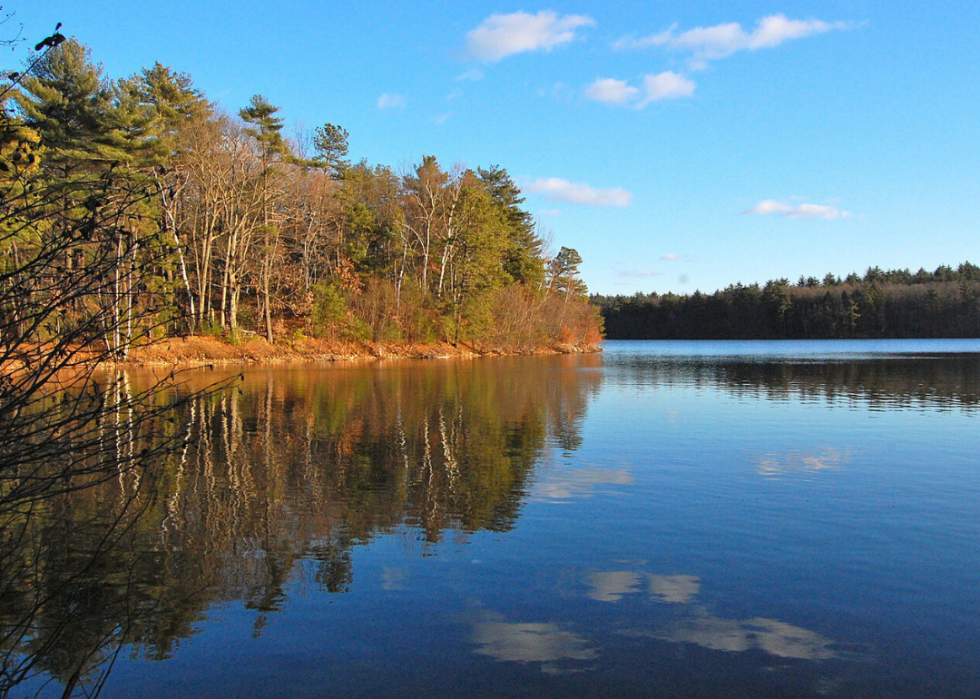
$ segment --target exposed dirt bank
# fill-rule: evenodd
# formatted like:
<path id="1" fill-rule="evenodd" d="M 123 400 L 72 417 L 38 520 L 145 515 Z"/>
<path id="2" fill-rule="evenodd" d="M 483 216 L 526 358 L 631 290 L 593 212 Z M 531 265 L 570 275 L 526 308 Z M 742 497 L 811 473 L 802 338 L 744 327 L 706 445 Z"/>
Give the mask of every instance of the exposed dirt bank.
<path id="1" fill-rule="evenodd" d="M 191 336 L 180 338 L 168 338 L 148 346 L 133 350 L 125 364 L 132 365 L 175 365 L 242 364 L 282 362 L 367 360 L 374 359 L 471 357 L 493 355 L 538 354 L 564 354 L 600 351 L 596 345 L 574 345 L 570 344 L 531 349 L 526 351 L 496 348 L 487 348 L 461 343 L 458 347 L 447 343 L 408 345 L 387 343 L 328 341 L 308 338 L 269 344 L 264 338 L 253 336 L 238 344 L 233 344 L 220 338 L 205 336 Z"/>

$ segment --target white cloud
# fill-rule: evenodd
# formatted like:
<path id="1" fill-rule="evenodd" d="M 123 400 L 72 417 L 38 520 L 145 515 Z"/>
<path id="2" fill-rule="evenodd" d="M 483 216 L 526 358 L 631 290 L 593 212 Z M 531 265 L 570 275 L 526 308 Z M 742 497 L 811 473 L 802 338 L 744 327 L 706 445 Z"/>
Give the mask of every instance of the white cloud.
<path id="1" fill-rule="evenodd" d="M 404 108 L 406 105 L 406 100 L 404 96 L 396 94 L 383 93 L 377 100 L 377 109 L 385 109 Z"/>
<path id="2" fill-rule="evenodd" d="M 632 194 L 622 188 L 604 189 L 596 189 L 585 183 L 573 183 L 560 178 L 540 178 L 534 181 L 522 184 L 521 189 L 525 192 L 541 194 L 545 199 L 591 206 L 605 206 L 624 207 L 629 206 L 632 200 Z"/>
<path id="3" fill-rule="evenodd" d="M 477 69 L 471 69 L 456 77 L 455 80 L 458 81 L 478 81 L 483 79 L 484 74 L 481 70 Z"/>
<path id="4" fill-rule="evenodd" d="M 584 96 L 589 99 L 610 104 L 623 104 L 634 101 L 639 97 L 643 97 L 636 105 L 636 109 L 642 109 L 652 102 L 667 99 L 673 99 L 690 96 L 694 93 L 696 85 L 693 81 L 680 74 L 670 71 L 644 76 L 642 92 L 639 88 L 628 85 L 625 81 L 608 78 L 598 79 L 584 90 Z"/>
<path id="5" fill-rule="evenodd" d="M 617 50 L 631 50 L 642 49 L 657 46 L 661 46 L 669 42 L 673 34 L 678 25 L 675 23 L 667 30 L 659 34 L 638 38 L 631 36 L 623 37 L 612 44 L 613 48 Z"/>
<path id="6" fill-rule="evenodd" d="M 691 96 L 694 92 L 696 85 L 693 81 L 681 75 L 671 71 L 667 71 L 656 75 L 648 75 L 644 77 L 644 86 L 645 98 L 636 106 L 641 109 L 654 101 Z"/>
<path id="7" fill-rule="evenodd" d="M 787 41 L 825 33 L 834 29 L 843 29 L 848 27 L 847 23 L 841 22 L 830 23 L 818 20 L 790 20 L 784 15 L 779 14 L 766 17 L 759 21 L 756 28 L 749 37 L 748 49 L 753 50 L 764 48 L 773 48 Z"/>
<path id="8" fill-rule="evenodd" d="M 698 27 L 687 31 L 675 37 L 669 32 L 662 36 L 663 44 L 672 48 L 692 50 L 710 57 L 718 57 L 731 54 L 738 50 L 748 48 L 752 41 L 751 36 L 746 33 L 738 23 L 729 23 L 706 27 Z"/>
<path id="9" fill-rule="evenodd" d="M 675 253 L 668 253 L 661 256 L 660 259 L 662 261 L 677 261 L 681 258 Z"/>
<path id="10" fill-rule="evenodd" d="M 635 87 L 630 86 L 624 81 L 608 78 L 604 79 L 598 79 L 584 90 L 585 97 L 592 100 L 612 104 L 623 104 L 634 99 L 639 93 L 639 89 Z"/>
<path id="11" fill-rule="evenodd" d="M 542 11 L 534 15 L 524 12 L 518 12 L 506 15 L 494 14 L 482 22 L 479 26 L 468 33 L 465 51 L 467 56 L 485 62 L 496 62 L 507 56 L 528 51 L 541 50 L 549 51 L 556 46 L 573 41 L 577 28 L 596 25 L 591 17 L 580 15 L 568 15 L 560 17 L 553 11 Z"/>
<path id="12" fill-rule="evenodd" d="M 750 209 L 743 213 L 750 215 L 781 215 L 788 218 L 815 220 L 834 220 L 849 217 L 851 213 L 834 206 L 802 203 L 797 205 L 770 199 L 761 201 Z"/>
<path id="13" fill-rule="evenodd" d="M 451 117 L 453 113 L 445 113 L 432 117 L 431 122 L 437 125 L 442 125 L 446 123 Z"/>
<path id="14" fill-rule="evenodd" d="M 804 38 L 832 31 L 853 28 L 853 24 L 846 22 L 829 22 L 813 19 L 804 20 L 790 19 L 781 13 L 759 19 L 753 31 L 748 32 L 738 23 L 727 23 L 704 27 L 698 27 L 676 34 L 676 24 L 661 33 L 640 38 L 624 37 L 612 45 L 618 49 L 639 49 L 657 46 L 690 51 L 699 60 L 721 58 L 743 50 L 753 51 L 765 48 L 773 48 L 793 39 Z"/>

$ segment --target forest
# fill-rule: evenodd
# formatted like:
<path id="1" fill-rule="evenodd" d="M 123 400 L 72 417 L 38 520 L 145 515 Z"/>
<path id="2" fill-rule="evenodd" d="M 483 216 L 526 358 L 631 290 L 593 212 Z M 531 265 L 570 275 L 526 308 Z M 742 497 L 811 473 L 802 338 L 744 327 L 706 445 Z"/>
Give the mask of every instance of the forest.
<path id="1" fill-rule="evenodd" d="M 205 334 L 237 342 L 254 333 L 272 343 L 306 338 L 411 345 L 440 342 L 467 343 L 475 349 L 513 352 L 584 347 L 599 341 L 598 312 L 588 304 L 578 269 L 582 258 L 570 247 L 550 253 L 514 181 L 502 167 L 447 167 L 428 154 L 406 172 L 348 159 L 348 131 L 332 123 L 287 138 L 281 108 L 258 94 L 235 114 L 225 113 L 194 86 L 191 77 L 158 63 L 127 78 L 109 79 L 84 45 L 55 31 L 0 87 L 0 327 L 6 346 L 97 344 L 116 359 L 125 359 L 133 347 L 165 337 Z"/>
<path id="2" fill-rule="evenodd" d="M 608 339 L 854 339 L 921 338 L 980 338 L 980 268 L 966 261 L 956 268 L 941 266 L 933 272 L 870 268 L 861 276 L 853 272 L 842 279 L 831 273 L 820 279 L 802 276 L 795 285 L 787 279 L 769 280 L 764 286 L 735 284 L 711 294 L 697 292 L 688 295 L 640 293 L 630 296 L 591 296 L 590 302 L 601 310 Z"/>

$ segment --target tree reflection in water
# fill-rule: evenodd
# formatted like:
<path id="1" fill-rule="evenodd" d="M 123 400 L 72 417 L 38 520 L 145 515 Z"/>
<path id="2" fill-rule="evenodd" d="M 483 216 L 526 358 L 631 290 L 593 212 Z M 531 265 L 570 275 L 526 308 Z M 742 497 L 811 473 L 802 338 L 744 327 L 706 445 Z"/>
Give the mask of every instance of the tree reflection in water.
<path id="1" fill-rule="evenodd" d="M 7 696 L 20 682 L 33 678 L 32 689 L 45 677 L 62 686 L 64 694 L 97 694 L 119 651 L 128 645 L 134 655 L 160 660 L 170 656 L 211 604 L 234 599 L 259 612 L 254 633 L 260 635 L 265 616 L 283 608 L 287 580 L 299 560 L 315 561 L 315 582 L 329 593 L 349 592 L 354 580 L 351 551 L 355 545 L 403 528 L 416 533 L 424 551 L 451 532 L 460 537 L 479 530 L 504 532 L 514 527 L 539 459 L 549 444 L 574 450 L 590 392 L 598 390 L 599 374 L 575 369 L 598 366 L 598 356 L 437 363 L 427 362 L 250 371 L 237 385 L 178 404 L 154 417 L 168 434 L 187 438 L 184 448 L 167 452 L 138 478 L 125 476 L 52 499 L 42 512 L 5 512 L 0 650 L 4 659 L 0 696 Z M 197 372 L 175 393 L 195 391 L 214 382 L 213 372 Z M 16 517 L 22 520 L 16 542 L 7 536 Z M 154 377 L 136 373 L 131 382 L 151 384 Z M 174 394 L 159 395 L 159 406 L 173 404 Z"/>
<path id="2" fill-rule="evenodd" d="M 721 389 L 739 397 L 779 400 L 823 401 L 832 406 L 862 405 L 873 409 L 933 408 L 972 411 L 980 409 L 980 354 L 895 355 L 890 357 L 829 359 L 822 357 L 816 359 L 760 356 L 688 356 L 664 357 L 652 362 L 647 360 L 634 363 L 628 353 L 620 357 L 607 357 L 606 367 L 622 372 L 634 383 L 662 386 L 681 385 Z"/>
<path id="3" fill-rule="evenodd" d="M 21 682 L 44 674 L 62 685 L 66 696 L 77 690 L 96 694 L 124 638 L 141 636 L 165 601 L 158 598 L 154 589 L 153 546 L 136 541 L 136 533 L 151 526 L 160 475 L 168 464 L 185 458 L 189 444 L 176 416 L 196 399 L 185 389 L 177 390 L 174 374 L 166 372 L 138 386 L 124 372 L 95 373 L 77 368 L 59 373 L 43 387 L 23 397 L 23 409 L 8 410 L 0 442 L 0 694 L 5 697 Z M 202 384 L 217 390 L 221 383 Z"/>

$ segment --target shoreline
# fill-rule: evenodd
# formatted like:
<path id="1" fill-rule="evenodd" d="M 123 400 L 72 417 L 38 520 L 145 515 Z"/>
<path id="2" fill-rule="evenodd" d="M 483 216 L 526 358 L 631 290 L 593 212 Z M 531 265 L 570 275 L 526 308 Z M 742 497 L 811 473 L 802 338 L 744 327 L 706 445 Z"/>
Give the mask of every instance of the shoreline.
<path id="1" fill-rule="evenodd" d="M 416 344 L 333 341 L 304 338 L 270 344 L 263 338 L 253 336 L 240 343 L 234 344 L 222 338 L 196 335 L 183 337 L 167 338 L 133 349 L 125 361 L 101 361 L 102 366 L 131 367 L 172 366 L 245 365 L 280 363 L 367 361 L 395 359 L 435 359 L 474 358 L 492 356 L 522 356 L 597 353 L 602 351 L 598 344 L 588 345 L 565 344 L 524 348 L 488 348 L 469 343 L 460 343 L 458 347 L 446 342 Z"/>

